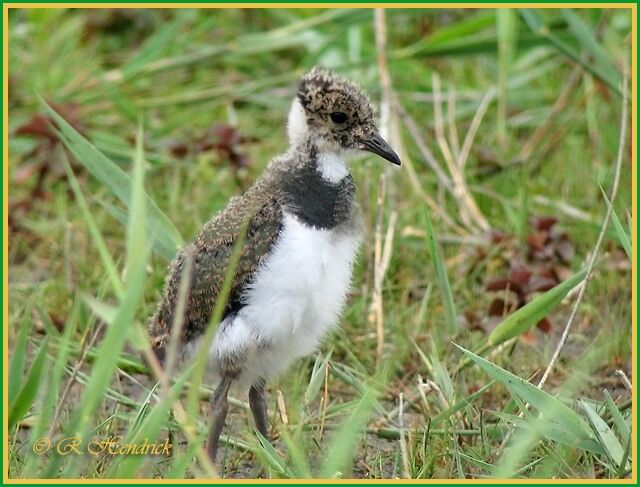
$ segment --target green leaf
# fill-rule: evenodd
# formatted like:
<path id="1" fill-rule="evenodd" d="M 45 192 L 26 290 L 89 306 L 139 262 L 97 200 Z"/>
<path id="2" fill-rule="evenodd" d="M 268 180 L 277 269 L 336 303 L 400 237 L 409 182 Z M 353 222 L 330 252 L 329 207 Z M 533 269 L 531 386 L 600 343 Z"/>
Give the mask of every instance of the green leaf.
<path id="1" fill-rule="evenodd" d="M 151 442 L 157 438 L 160 430 L 166 423 L 168 414 L 170 409 L 182 391 L 191 372 L 189 369 L 175 383 L 170 389 L 168 394 L 161 399 L 158 404 L 151 408 L 146 415 L 137 428 L 129 430 L 125 443 L 141 443 L 146 439 Z M 145 456 L 141 455 L 134 455 L 130 456 L 121 456 L 109 469 L 107 476 L 113 478 L 134 478 L 141 463 L 145 460 Z M 175 448 L 173 444 L 171 450 Z"/>
<path id="2" fill-rule="evenodd" d="M 570 28 L 580 43 L 581 47 L 586 51 L 590 53 L 594 61 L 598 67 L 598 71 L 608 78 L 608 84 L 619 87 L 621 82 L 620 74 L 609 60 L 610 56 L 604 49 L 596 39 L 594 35 L 594 29 L 589 26 L 571 9 L 566 8 L 561 10 L 563 16 L 569 25 Z"/>
<path id="3" fill-rule="evenodd" d="M 457 314 L 452 292 L 447 273 L 446 268 L 439 244 L 438 244 L 431 220 L 427 208 L 423 213 L 425 226 L 427 231 L 426 237 L 427 241 L 427 247 L 436 272 L 439 285 L 443 299 L 445 308 L 446 324 L 450 335 L 455 335 L 458 331 Z"/>
<path id="4" fill-rule="evenodd" d="M 118 81 L 123 81 L 133 76 L 142 70 L 153 61 L 157 59 L 172 45 L 172 41 L 176 38 L 180 29 L 184 23 L 185 19 L 178 17 L 172 22 L 165 24 L 146 40 L 142 46 L 136 50 L 134 55 L 120 68 L 121 77 Z"/>
<path id="5" fill-rule="evenodd" d="M 497 345 L 520 335 L 537 323 L 562 301 L 571 290 L 584 280 L 586 273 L 586 269 L 579 272 L 551 289 L 540 295 L 530 302 L 510 315 L 495 328 L 488 338 L 489 345 Z"/>
<path id="6" fill-rule="evenodd" d="M 345 473 L 344 469 L 348 467 L 352 461 L 358 440 L 358 436 L 365 427 L 371 412 L 376 402 L 372 391 L 368 390 L 362 397 L 358 403 L 351 417 L 346 421 L 334 435 L 329 446 L 320 474 L 320 478 L 333 478 Z"/>
<path id="7" fill-rule="evenodd" d="M 435 46 L 445 45 L 452 42 L 458 42 L 462 39 L 467 38 L 486 30 L 495 24 L 496 13 L 493 11 L 486 11 L 460 20 L 449 25 L 441 27 L 432 34 L 411 45 L 396 51 L 397 55 L 401 57 L 411 56 L 421 53 L 425 50 L 431 49 Z"/>
<path id="8" fill-rule="evenodd" d="M 439 413 L 431 419 L 431 427 L 435 428 L 444 420 L 449 418 L 472 403 L 482 394 L 488 389 L 495 384 L 495 381 L 491 381 L 476 391 L 457 402 L 447 409 Z"/>
<path id="9" fill-rule="evenodd" d="M 22 381 L 24 369 L 27 339 L 29 330 L 32 310 L 32 302 L 30 302 L 25 309 L 25 314 L 11 359 L 9 370 L 8 379 L 9 407 L 11 408 L 17 397 Z"/>
<path id="10" fill-rule="evenodd" d="M 301 445 L 301 442 L 296 442 L 290 434 L 288 429 L 281 429 L 281 438 L 286 446 L 289 462 L 292 466 L 293 478 L 301 479 L 299 478 L 308 479 L 313 477 L 308 461 L 309 457 L 308 453 L 304 451 Z"/>
<path id="11" fill-rule="evenodd" d="M 568 445 L 592 451 L 601 451 L 590 427 L 581 416 L 560 401 L 534 385 L 463 348 L 454 344 L 458 348 L 468 357 L 494 379 L 503 384 L 508 388 L 512 395 L 517 396 L 523 401 L 536 408 L 541 413 L 534 427 L 543 435 L 549 432 L 554 432 L 554 439 L 562 438 L 562 443 Z"/>
<path id="12" fill-rule="evenodd" d="M 60 400 L 60 384 L 65 371 L 75 332 L 81 319 L 81 302 L 76 298 L 64 327 L 64 332 L 61 338 L 54 337 L 51 347 L 55 352 L 55 360 L 53 368 L 47 376 L 47 384 L 40 394 L 42 405 L 37 423 L 31 430 L 31 445 L 44 436 L 56 426 L 51 423 Z M 38 476 L 39 467 L 44 458 L 38 455 L 29 455 L 23 474 L 23 478 L 34 478 Z"/>
<path id="13" fill-rule="evenodd" d="M 507 97 L 508 77 L 512 69 L 511 65 L 517 48 L 518 17 L 513 9 L 504 8 L 497 10 L 496 14 L 498 39 L 498 65 L 499 69 L 498 78 L 498 106 L 497 129 L 499 141 L 503 144 L 506 139 L 507 121 Z"/>
<path id="14" fill-rule="evenodd" d="M 26 380 L 13 402 L 9 412 L 9 429 L 12 429 L 15 424 L 22 419 L 29 410 L 32 405 L 41 384 L 46 376 L 43 371 L 48 344 L 48 336 L 42 344 L 32 364 L 30 371 Z"/>
<path id="15" fill-rule="evenodd" d="M 621 89 L 617 81 L 613 79 L 609 72 L 604 71 L 598 66 L 590 63 L 584 60 L 579 52 L 577 52 L 551 31 L 546 25 L 538 13 L 532 9 L 520 9 L 521 15 L 531 30 L 533 32 L 545 38 L 563 54 L 592 74 L 600 79 L 619 95 L 622 95 Z"/>
<path id="16" fill-rule="evenodd" d="M 295 477 L 284 461 L 273 446 L 268 439 L 267 439 L 257 431 L 256 432 L 261 448 L 255 451 L 259 456 L 262 463 L 266 466 L 274 470 L 280 477 L 288 478 L 290 479 Z"/>
<path id="17" fill-rule="evenodd" d="M 164 478 L 167 479 L 175 479 L 184 482 L 184 479 L 187 478 L 187 468 L 191 465 L 196 454 L 196 450 L 201 446 L 196 442 L 190 442 L 187 447 L 185 452 L 181 455 L 177 455 L 173 461 L 169 466 L 169 470 L 165 473 Z"/>
<path id="18" fill-rule="evenodd" d="M 619 409 L 616 405 L 608 391 L 605 388 L 604 392 L 606 404 L 611 416 L 620 436 L 621 436 L 624 442 L 631 436 L 631 431 L 628 425 Z"/>
<path id="19" fill-rule="evenodd" d="M 591 440 L 574 440 L 562 427 L 552 423 L 546 423 L 544 417 L 533 417 L 529 414 L 522 417 L 515 415 L 496 411 L 492 411 L 491 414 L 541 439 L 543 438 L 552 441 L 565 445 L 578 448 L 598 454 L 604 453 L 604 450 L 595 442 Z"/>
<path id="20" fill-rule="evenodd" d="M 584 401 L 580 401 L 580 404 L 583 410 L 586 414 L 593 429 L 600 443 L 608 455 L 617 467 L 621 466 L 624 456 L 624 450 L 622 446 L 612 430 L 607 424 L 588 403 Z"/>
<path id="21" fill-rule="evenodd" d="M 91 213 L 75 176 L 64 151 L 60 151 L 61 157 L 69 182 L 71 188 L 75 196 L 88 228 L 96 246 L 99 255 L 114 292 L 119 299 L 122 295 L 123 287 L 115 265 L 107 248 L 106 244 L 98 227 Z"/>
<path id="22" fill-rule="evenodd" d="M 110 325 L 112 324 L 114 320 L 117 313 L 117 307 L 108 304 L 102 301 L 100 301 L 87 294 L 81 293 L 80 295 L 83 301 L 95 315 L 106 323 Z"/>
<path id="23" fill-rule="evenodd" d="M 116 310 L 113 320 L 97 350 L 96 359 L 92 368 L 91 374 L 79 403 L 67 426 L 68 433 L 83 437 L 88 434 L 95 411 L 104 398 L 118 363 L 120 354 L 132 330 L 136 311 L 143 293 L 149 249 L 146 238 L 145 215 L 145 196 L 143 186 L 143 176 L 144 170 L 142 152 L 142 130 L 138 132 L 136 157 L 134 163 L 130 211 L 127 232 L 127 245 L 125 290 Z M 74 477 L 80 467 L 78 462 L 70 462 L 63 472 L 63 476 Z"/>
<path id="24" fill-rule="evenodd" d="M 325 379 L 325 371 L 331 357 L 331 351 L 322 358 L 319 354 L 316 358 L 309 382 L 306 389 L 304 397 L 304 404 L 310 404 L 316 397 Z"/>
<path id="25" fill-rule="evenodd" d="M 633 253 L 631 238 L 629 234 L 626 231 L 624 227 L 612 206 L 606 193 L 602 187 L 600 187 L 602 193 L 607 205 L 611 212 L 611 216 L 617 236 L 629 259 L 632 259 L 632 251 Z"/>
<path id="26" fill-rule="evenodd" d="M 136 433 L 141 427 L 145 418 L 148 416 L 149 411 L 151 408 L 151 401 L 160 383 L 158 382 L 150 389 L 131 422 L 129 430 L 129 433 L 132 434 Z"/>
<path id="27" fill-rule="evenodd" d="M 59 114 L 43 101 L 42 102 L 45 108 L 60 129 L 59 133 L 60 139 L 82 165 L 128 207 L 131 203 L 132 180 L 124 171 L 102 153 L 62 118 Z M 180 234 L 168 218 L 158 207 L 150 197 L 144 193 L 148 213 L 144 223 L 150 235 L 156 239 L 161 250 L 160 254 L 171 260 L 175 255 L 177 249 L 183 242 Z"/>

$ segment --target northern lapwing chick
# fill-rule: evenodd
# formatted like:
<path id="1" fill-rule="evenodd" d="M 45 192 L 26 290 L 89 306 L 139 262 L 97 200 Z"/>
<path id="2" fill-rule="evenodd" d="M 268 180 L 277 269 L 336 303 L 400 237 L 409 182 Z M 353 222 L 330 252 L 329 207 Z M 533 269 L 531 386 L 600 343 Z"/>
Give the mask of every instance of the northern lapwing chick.
<path id="1" fill-rule="evenodd" d="M 321 68 L 314 68 L 301 78 L 289 115 L 288 128 L 290 146 L 287 152 L 273 159 L 264 173 L 244 195 L 234 198 L 204 226 L 193 242 L 180 252 L 171 266 L 164 290 L 164 296 L 152 318 L 151 327 L 154 351 L 162 362 L 175 318 L 178 290 L 188 253 L 194 257 L 180 340 L 183 359 L 197 352 L 222 286 L 234 245 L 246 221 L 248 226 L 222 319 L 219 323 L 208 356 L 208 369 L 218 384 L 210 402 L 210 426 L 207 447 L 210 456 L 214 460 L 227 411 L 227 395 L 232 384 L 248 389 L 249 402 L 257 430 L 267 438 L 268 426 L 264 386 L 269 379 L 282 372 L 294 361 L 313 352 L 330 329 L 337 324 L 349 289 L 353 265 L 361 238 L 361 218 L 355 196 L 355 184 L 345 162 L 346 157 L 358 151 L 372 152 L 399 166 L 400 159 L 377 132 L 373 108 L 366 94 L 355 84 Z"/>

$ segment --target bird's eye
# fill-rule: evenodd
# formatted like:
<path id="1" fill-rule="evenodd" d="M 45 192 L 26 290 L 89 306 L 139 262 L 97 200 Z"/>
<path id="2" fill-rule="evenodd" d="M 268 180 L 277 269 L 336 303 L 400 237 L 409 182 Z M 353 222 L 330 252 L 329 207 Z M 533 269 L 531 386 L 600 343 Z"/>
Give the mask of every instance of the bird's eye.
<path id="1" fill-rule="evenodd" d="M 348 117 L 346 113 L 342 112 L 332 112 L 330 115 L 331 120 L 335 123 L 340 124 L 344 123 L 347 121 Z"/>

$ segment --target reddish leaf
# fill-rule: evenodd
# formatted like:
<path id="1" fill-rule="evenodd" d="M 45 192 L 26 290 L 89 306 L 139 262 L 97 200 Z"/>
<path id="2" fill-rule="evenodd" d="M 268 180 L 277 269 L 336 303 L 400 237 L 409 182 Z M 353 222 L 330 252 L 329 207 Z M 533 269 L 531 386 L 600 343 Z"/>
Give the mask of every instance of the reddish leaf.
<path id="1" fill-rule="evenodd" d="M 247 154 L 241 153 L 232 152 L 230 155 L 231 157 L 230 158 L 236 167 L 248 167 L 251 165 L 251 161 L 249 156 Z"/>
<path id="2" fill-rule="evenodd" d="M 488 312 L 489 316 L 504 316 L 506 313 L 506 304 L 504 300 L 500 298 L 495 298 L 491 303 L 489 307 L 489 311 Z"/>
<path id="3" fill-rule="evenodd" d="M 515 283 L 521 288 L 523 288 L 527 285 L 529 280 L 531 276 L 531 271 L 522 265 L 514 265 L 510 273 L 510 280 Z"/>
<path id="4" fill-rule="evenodd" d="M 485 286 L 486 291 L 493 291 L 504 290 L 510 287 L 510 279 L 506 277 L 498 278 L 489 281 Z"/>
<path id="5" fill-rule="evenodd" d="M 182 158 L 186 156 L 189 152 L 189 148 L 187 144 L 183 142 L 173 139 L 168 139 L 165 144 L 168 150 L 171 155 L 178 158 Z"/>
<path id="6" fill-rule="evenodd" d="M 237 130 L 233 127 L 229 125 L 225 124 L 218 123 L 214 125 L 212 130 L 213 134 L 216 138 L 218 147 L 227 149 L 234 148 L 232 147 L 240 142 L 240 136 Z"/>
<path id="7" fill-rule="evenodd" d="M 554 217 L 542 216 L 535 216 L 531 218 L 531 225 L 538 231 L 548 231 L 557 223 L 558 219 Z"/>
<path id="8" fill-rule="evenodd" d="M 15 134 L 19 135 L 46 138 L 52 143 L 57 140 L 57 136 L 51 126 L 51 120 L 43 114 L 36 114 L 27 122 L 16 129 Z"/>
<path id="9" fill-rule="evenodd" d="M 545 231 L 541 231 L 539 232 L 532 233 L 527 236 L 527 240 L 530 248 L 534 251 L 541 251 L 543 250 L 549 234 Z"/>
<path id="10" fill-rule="evenodd" d="M 53 127 L 53 122 L 50 117 L 40 113 L 36 113 L 27 122 L 17 128 L 15 132 L 16 135 L 30 136 L 38 138 L 46 138 L 51 144 L 58 143 L 58 137 Z M 82 134 L 85 129 L 79 118 L 79 105 L 74 103 L 69 103 L 61 105 L 57 105 L 52 103 L 51 106 L 72 126 Z"/>
<path id="11" fill-rule="evenodd" d="M 545 317 L 536 324 L 537 328 L 544 332 L 545 334 L 549 334 L 551 332 L 552 326 L 551 322 L 550 321 L 547 317 Z"/>
<path id="12" fill-rule="evenodd" d="M 492 231 L 490 236 L 490 240 L 493 245 L 496 245 L 502 243 L 505 239 L 505 234 L 499 231 L 495 230 L 493 231 Z"/>

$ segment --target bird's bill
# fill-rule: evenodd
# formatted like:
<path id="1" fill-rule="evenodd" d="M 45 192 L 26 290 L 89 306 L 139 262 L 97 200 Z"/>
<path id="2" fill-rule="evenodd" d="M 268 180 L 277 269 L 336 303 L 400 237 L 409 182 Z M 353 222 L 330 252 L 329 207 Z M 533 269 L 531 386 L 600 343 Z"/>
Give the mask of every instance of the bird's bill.
<path id="1" fill-rule="evenodd" d="M 363 149 L 378 155 L 383 158 L 392 163 L 399 166 L 401 162 L 399 157 L 382 137 L 377 132 L 362 141 Z"/>

